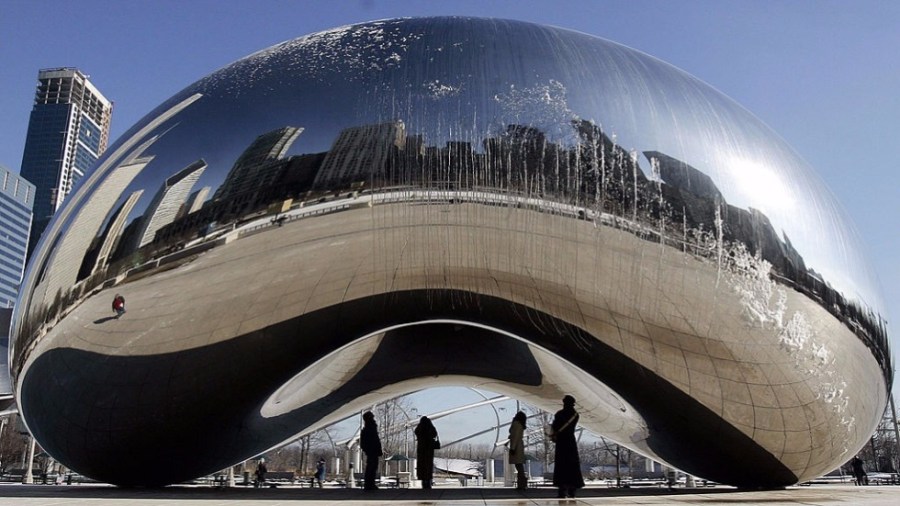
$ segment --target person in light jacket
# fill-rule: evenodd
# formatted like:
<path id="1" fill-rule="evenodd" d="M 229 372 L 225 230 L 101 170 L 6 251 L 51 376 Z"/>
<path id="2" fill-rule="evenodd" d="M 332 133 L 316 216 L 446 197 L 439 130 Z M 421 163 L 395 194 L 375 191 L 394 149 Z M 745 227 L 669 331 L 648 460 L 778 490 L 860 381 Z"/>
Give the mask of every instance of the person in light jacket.
<path id="1" fill-rule="evenodd" d="M 527 418 L 524 412 L 518 411 L 514 417 L 509 429 L 509 440 L 508 444 L 509 452 L 509 463 L 514 465 L 517 473 L 517 479 L 516 490 L 526 490 L 527 486 L 527 479 L 524 468 L 525 459 L 524 442 L 524 434 Z"/>

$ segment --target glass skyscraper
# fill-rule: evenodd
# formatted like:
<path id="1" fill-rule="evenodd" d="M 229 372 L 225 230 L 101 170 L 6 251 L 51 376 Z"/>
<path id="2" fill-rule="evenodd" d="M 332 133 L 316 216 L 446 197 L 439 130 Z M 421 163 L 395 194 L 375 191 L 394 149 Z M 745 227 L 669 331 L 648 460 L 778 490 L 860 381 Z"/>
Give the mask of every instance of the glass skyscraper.
<path id="1" fill-rule="evenodd" d="M 31 113 L 20 175 L 35 184 L 34 207 L 34 222 L 31 233 L 30 249 L 34 247 L 52 216 L 78 181 L 105 150 L 108 144 L 112 105 L 89 80 L 87 76 L 75 68 L 40 69 L 34 105 Z"/>
<path id="2" fill-rule="evenodd" d="M 32 208 L 35 192 L 35 186 L 0 165 L 0 308 L 11 308 L 15 302 L 24 269 L 30 228 L 32 223 Z"/>

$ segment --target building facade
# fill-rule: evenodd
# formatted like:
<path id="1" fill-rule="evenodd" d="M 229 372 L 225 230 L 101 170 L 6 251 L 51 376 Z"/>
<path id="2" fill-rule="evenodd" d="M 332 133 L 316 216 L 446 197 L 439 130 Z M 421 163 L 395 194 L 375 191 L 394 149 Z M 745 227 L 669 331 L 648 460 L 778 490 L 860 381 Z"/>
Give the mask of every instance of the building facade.
<path id="1" fill-rule="evenodd" d="M 337 183 L 349 183 L 368 180 L 373 173 L 380 177 L 384 174 L 392 149 L 403 150 L 405 146 L 406 132 L 405 124 L 400 120 L 390 122 L 357 126 L 343 129 L 327 154 L 317 175 L 313 187 L 318 188 Z"/>
<path id="2" fill-rule="evenodd" d="M 86 75 L 74 68 L 40 69 L 34 104 L 30 117 L 20 175 L 34 183 L 35 188 L 34 203 L 34 223 L 31 233 L 31 248 L 35 245 L 51 217 L 61 205 L 74 186 L 105 150 L 108 144 L 110 123 L 113 104 L 91 83 Z"/>
<path id="3" fill-rule="evenodd" d="M 137 247 L 141 247 L 153 241 L 156 233 L 159 229 L 173 221 L 181 207 L 188 199 L 194 185 L 208 165 L 201 158 L 174 174 L 165 180 L 142 217 L 143 222 Z"/>
<path id="4" fill-rule="evenodd" d="M 279 161 L 283 160 L 288 150 L 302 132 L 304 128 L 287 126 L 259 135 L 236 161 L 223 182 L 214 195 L 214 200 L 226 200 L 235 196 L 254 190 L 272 183 L 273 178 L 279 173 L 282 165 Z"/>
<path id="5" fill-rule="evenodd" d="M 25 179 L 0 166 L 0 308 L 8 308 L 14 306 L 24 269 L 29 237 L 29 232 L 32 222 L 32 206 L 34 201 L 35 187 Z"/>

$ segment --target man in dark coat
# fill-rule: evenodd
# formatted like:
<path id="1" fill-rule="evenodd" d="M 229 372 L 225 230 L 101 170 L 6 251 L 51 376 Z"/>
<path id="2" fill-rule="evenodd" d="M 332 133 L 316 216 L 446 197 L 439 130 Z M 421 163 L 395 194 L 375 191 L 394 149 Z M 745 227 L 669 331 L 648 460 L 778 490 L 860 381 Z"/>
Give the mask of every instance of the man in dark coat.
<path id="1" fill-rule="evenodd" d="M 434 466 L 434 455 L 436 443 L 438 436 L 436 429 L 430 419 L 426 416 L 422 416 L 419 423 L 414 431 L 416 438 L 416 456 L 417 454 L 416 468 L 417 478 L 421 480 L 423 489 L 432 489 Z"/>
<path id="2" fill-rule="evenodd" d="M 575 399 L 567 394 L 563 399 L 563 409 L 555 414 L 551 427 L 555 440 L 555 464 L 553 476 L 553 483 L 558 489 L 558 498 L 570 497 L 574 498 L 576 489 L 585 487 L 582 474 L 575 435 L 575 429 L 578 422 L 579 416 L 575 409 Z"/>
<path id="3" fill-rule="evenodd" d="M 851 460 L 851 465 L 853 473 L 855 480 L 855 484 L 859 486 L 864 485 L 868 485 L 868 479 L 865 470 L 863 462 L 859 457 L 860 456 L 856 456 Z"/>
<path id="4" fill-rule="evenodd" d="M 256 476 L 257 478 L 256 483 L 256 487 L 263 487 L 266 485 L 266 481 L 267 467 L 264 459 L 260 459 L 256 471 Z"/>
<path id="5" fill-rule="evenodd" d="M 380 458 L 383 454 L 380 438 L 378 434 L 374 413 L 368 411 L 363 414 L 363 426 L 360 437 L 360 446 L 362 450 L 366 455 L 366 462 L 364 478 L 364 490 L 374 490 L 378 488 L 375 483 L 376 473 L 380 462 Z"/>

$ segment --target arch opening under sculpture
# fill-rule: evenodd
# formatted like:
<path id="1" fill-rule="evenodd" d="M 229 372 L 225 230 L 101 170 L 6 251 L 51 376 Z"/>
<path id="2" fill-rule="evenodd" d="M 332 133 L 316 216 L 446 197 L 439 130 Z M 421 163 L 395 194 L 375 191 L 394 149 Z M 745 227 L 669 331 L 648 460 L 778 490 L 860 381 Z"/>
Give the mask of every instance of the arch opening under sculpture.
<path id="1" fill-rule="evenodd" d="M 59 361 L 96 375 L 101 367 L 115 383 L 135 385 L 134 402 L 111 402 L 107 411 L 92 410 L 94 416 L 104 413 L 110 420 L 147 426 L 147 432 L 122 425 L 119 432 L 96 431 L 90 419 L 84 426 L 37 435 L 46 446 L 84 444 L 77 453 L 85 461 L 63 462 L 77 469 L 88 469 L 100 462 L 95 476 L 122 485 L 146 484 L 147 476 L 135 476 L 136 469 L 155 469 L 151 484 L 167 484 L 210 473 L 295 438 L 299 427 L 306 433 L 378 402 L 428 386 L 443 385 L 478 386 L 514 397 L 552 412 L 565 394 L 578 398 L 582 426 L 662 461 L 676 460 L 682 470 L 720 482 L 748 486 L 784 486 L 797 479 L 764 449 L 684 393 L 660 380 L 649 370 L 568 323 L 505 300 L 448 290 L 413 291 L 363 299 L 325 310 L 364 316 L 356 324 L 344 318 L 340 331 L 344 335 L 364 335 L 313 361 L 314 352 L 289 329 L 315 329 L 311 321 L 291 322 L 213 346 L 163 356 L 110 358 L 84 351 L 57 349 L 44 354 L 34 365 L 22 390 L 45 390 L 40 403 L 25 406 L 35 416 L 50 416 L 42 410 L 75 411 L 75 404 L 91 399 L 92 405 L 103 405 L 103 392 L 51 389 L 55 376 L 43 367 L 56 368 Z M 156 374 L 192 377 L 190 384 L 172 384 L 166 394 L 174 405 L 163 421 L 141 386 L 154 383 Z M 181 424 L 193 426 L 201 421 L 209 433 L 185 438 L 177 436 Z M 383 326 L 384 321 L 429 314 L 433 319 Z M 192 458 L 166 472 L 168 460 L 181 453 Z M 438 318 L 442 313 L 460 316 L 469 313 L 480 322 Z M 332 322 L 334 315 L 312 313 L 300 318 Z M 128 454 L 112 454 L 109 444 L 130 446 Z M 731 459 L 733 448 L 742 448 L 744 457 L 739 463 Z M 203 371 L 184 370 L 191 363 L 206 364 Z M 729 442 L 726 446 L 708 444 L 712 440 Z M 172 430 L 159 433 L 157 423 Z M 199 398 L 195 395 L 199 387 L 205 390 Z M 110 435 L 126 439 L 112 442 Z M 682 435 L 671 439 L 669 431 Z"/>

